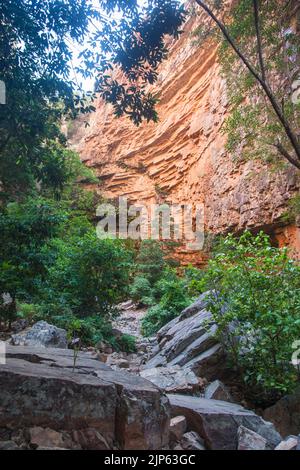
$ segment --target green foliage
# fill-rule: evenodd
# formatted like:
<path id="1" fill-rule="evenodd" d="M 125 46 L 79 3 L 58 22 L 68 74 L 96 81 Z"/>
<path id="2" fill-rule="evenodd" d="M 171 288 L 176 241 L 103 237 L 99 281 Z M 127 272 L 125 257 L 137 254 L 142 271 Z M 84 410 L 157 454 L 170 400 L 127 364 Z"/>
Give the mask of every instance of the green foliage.
<path id="1" fill-rule="evenodd" d="M 282 220 L 289 223 L 297 221 L 300 215 L 300 195 L 295 195 L 297 196 L 292 197 L 289 202 L 288 205 L 288 209 L 282 216 Z"/>
<path id="2" fill-rule="evenodd" d="M 18 303 L 17 305 L 16 314 L 18 318 L 26 320 L 30 323 L 29 324 L 33 323 L 38 320 L 39 314 L 39 308 L 37 305 L 28 303 Z"/>
<path id="3" fill-rule="evenodd" d="M 129 273 L 131 262 L 130 254 L 124 247 L 123 243 L 118 240 L 104 239 L 98 240 L 94 228 L 81 236 L 75 235 L 66 239 L 54 239 L 50 246 L 53 261 L 49 264 L 45 286 L 42 290 L 46 299 L 56 295 L 56 292 L 60 292 L 61 303 L 69 305 L 76 314 L 85 316 L 94 313 L 105 315 L 111 312 L 115 304 L 124 299 L 128 284 Z"/>
<path id="4" fill-rule="evenodd" d="M 5 196 L 28 192 L 35 188 L 37 182 L 43 187 L 50 186 L 60 191 L 68 170 L 65 164 L 71 153 L 66 147 L 65 138 L 61 131 L 61 117 L 67 113 L 75 116 L 78 111 L 86 112 L 92 110 L 91 106 L 87 105 L 74 94 L 76 86 L 70 78 L 72 54 L 70 40 L 78 43 L 87 35 L 90 23 L 97 15 L 89 2 L 62 1 L 58 4 L 53 0 L 46 2 L 39 0 L 12 0 L 0 3 L 0 22 L 2 26 L 0 33 L 0 77 L 6 84 L 6 105 L 0 105 L 0 159 L 1 191 Z"/>
<path id="5" fill-rule="evenodd" d="M 37 291 L 37 283 L 46 275 L 45 258 L 41 248 L 48 242 L 50 238 L 56 236 L 62 223 L 65 219 L 66 215 L 63 210 L 57 209 L 54 201 L 39 198 L 37 199 L 30 199 L 24 203 L 11 203 L 0 212 L 0 241 L 1 245 L 0 268 L 0 292 L 9 292 L 13 298 L 17 297 L 26 298 L 27 295 L 34 295 Z"/>
<path id="6" fill-rule="evenodd" d="M 133 283 L 130 287 L 129 293 L 132 300 L 137 303 L 141 303 L 143 305 L 153 305 L 155 302 L 153 288 L 147 278 L 139 276 L 135 276 Z"/>
<path id="7" fill-rule="evenodd" d="M 27 192 L 34 188 L 37 181 L 43 186 L 50 186 L 60 191 L 64 182 L 65 172 L 64 156 L 67 151 L 65 138 L 61 131 L 62 118 L 73 119 L 80 112 L 84 114 L 94 111 L 93 101 L 96 95 L 92 92 L 84 93 L 80 84 L 80 77 L 96 80 L 95 89 L 109 103 L 113 105 L 116 116 L 127 115 L 138 125 L 143 120 L 158 120 L 154 107 L 157 100 L 145 87 L 157 79 L 157 67 L 166 56 L 164 39 L 166 35 L 177 37 L 185 16 L 181 3 L 173 0 L 147 1 L 140 8 L 135 1 L 125 2 L 110 0 L 100 1 L 101 8 L 92 0 L 47 0 L 11 0 L 0 2 L 0 57 L 0 79 L 5 82 L 7 98 L 5 105 L 0 105 L 0 167 L 2 196 L 16 195 L 18 191 Z M 113 79 L 110 72 L 114 65 L 122 68 L 122 83 Z M 77 58 L 77 68 L 73 67 L 74 53 L 76 49 L 82 50 Z M 112 14 L 117 9 L 118 15 Z M 84 43 L 89 45 L 85 50 Z"/>
<path id="8" fill-rule="evenodd" d="M 23 203 L 12 203 L 0 212 L 0 239 L 2 247 L 0 261 L 0 292 L 9 292 L 17 306 L 18 316 L 28 318 L 30 322 L 45 319 L 56 324 L 63 323 L 65 328 L 77 318 L 96 316 L 103 317 L 103 324 L 97 326 L 98 330 L 109 334 L 109 327 L 105 326 L 118 301 L 123 299 L 127 292 L 131 269 L 132 255 L 123 242 L 116 240 L 99 240 L 90 218 L 94 215 L 86 211 L 86 204 L 97 203 L 92 194 L 73 190 L 58 202 L 46 198 L 29 199 Z M 96 333 L 91 331 L 96 320 L 92 319 L 85 324 L 82 336 L 84 340 L 91 340 Z M 4 320 L 13 319 L 4 305 L 0 310 L 0 318 Z M 70 207 L 70 194 L 75 196 Z"/>
<path id="9" fill-rule="evenodd" d="M 240 374 L 257 402 L 269 401 L 292 390 L 299 378 L 295 367 L 291 365 L 294 341 L 299 340 L 300 334 L 300 264 L 288 258 L 287 250 L 272 247 L 268 236 L 261 232 L 256 236 L 247 231 L 237 239 L 230 235 L 221 241 L 208 265 L 204 278 L 199 284 L 199 291 L 210 290 L 209 307 L 218 326 L 217 336 L 226 345 L 232 364 Z"/>
<path id="10" fill-rule="evenodd" d="M 166 262 L 164 258 L 164 254 L 162 248 L 161 243 L 154 240 L 143 240 L 141 244 L 136 260 L 137 270 L 136 270 L 138 275 L 147 279 L 152 287 L 161 277 L 162 273 L 165 266 L 166 266 Z"/>
<path id="11" fill-rule="evenodd" d="M 223 41 L 220 51 L 220 57 L 224 75 L 227 80 L 229 96 L 232 111 L 226 122 L 223 130 L 228 136 L 227 149 L 238 159 L 250 159 L 257 158 L 270 162 L 280 164 L 284 162 L 275 145 L 278 141 L 293 154 L 291 147 L 284 130 L 279 122 L 275 113 L 259 85 L 246 69 L 240 66 L 240 62 L 226 41 Z M 292 102 L 292 83 L 297 77 L 295 73 L 295 65 L 299 59 L 300 49 L 299 35 L 290 26 L 291 2 L 287 2 L 284 8 L 280 2 L 279 1 L 260 2 L 260 22 L 263 52 L 267 78 L 278 101 L 282 106 L 283 112 L 291 127 L 296 130 L 300 115 L 300 105 Z M 232 12 L 232 21 L 229 27 L 230 33 L 241 49 L 256 67 L 259 71 L 256 35 L 253 14 L 253 1 L 244 0 L 237 3 Z"/>
<path id="12" fill-rule="evenodd" d="M 122 334 L 117 340 L 117 348 L 118 348 L 122 351 L 124 351 L 130 353 L 135 353 L 136 351 L 136 338 L 132 336 L 127 334 Z"/>
<path id="13" fill-rule="evenodd" d="M 175 270 L 167 269 L 162 274 L 161 278 L 154 286 L 155 297 L 159 300 L 157 304 L 152 306 L 142 320 L 142 330 L 144 335 L 148 336 L 155 333 L 165 324 L 174 318 L 186 307 L 191 303 L 191 298 L 188 294 L 187 289 L 187 284 L 186 279 L 178 277 Z"/>

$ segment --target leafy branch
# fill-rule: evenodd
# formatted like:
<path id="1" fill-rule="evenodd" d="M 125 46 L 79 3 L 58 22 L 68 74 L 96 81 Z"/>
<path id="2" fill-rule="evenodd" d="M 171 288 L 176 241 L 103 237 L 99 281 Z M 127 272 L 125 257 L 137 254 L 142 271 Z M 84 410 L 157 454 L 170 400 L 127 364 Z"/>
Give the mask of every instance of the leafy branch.
<path id="1" fill-rule="evenodd" d="M 257 45 L 260 67 L 260 72 L 257 71 L 255 67 L 242 51 L 240 49 L 238 45 L 223 22 L 217 18 L 212 9 L 206 3 L 201 0 L 195 0 L 198 5 L 204 10 L 218 27 L 233 50 L 260 86 L 272 107 L 293 149 L 293 154 L 291 154 L 283 144 L 279 141 L 274 142 L 274 146 L 284 158 L 297 168 L 300 169 L 300 145 L 299 138 L 286 117 L 282 108 L 266 79 L 265 66 L 263 58 L 261 35 L 261 30 L 259 18 L 259 5 L 257 0 L 253 0 L 254 12 L 254 20 L 257 38 Z"/>

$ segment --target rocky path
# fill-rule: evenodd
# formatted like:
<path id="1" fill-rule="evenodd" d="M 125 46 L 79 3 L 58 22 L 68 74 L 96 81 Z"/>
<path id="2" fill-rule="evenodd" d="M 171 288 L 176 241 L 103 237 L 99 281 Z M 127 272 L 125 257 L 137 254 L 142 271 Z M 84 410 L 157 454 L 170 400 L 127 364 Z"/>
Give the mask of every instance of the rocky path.
<path id="1" fill-rule="evenodd" d="M 5 409 L 0 415 L 0 449 L 24 448 L 128 449 L 151 449 L 186 450 L 225 449 L 258 450 L 279 448 L 290 449 L 300 448 L 299 429 L 288 426 L 282 432 L 287 438 L 283 440 L 271 422 L 267 422 L 236 398 L 229 379 L 225 352 L 214 336 L 215 327 L 210 312 L 206 310 L 206 296 L 202 295 L 176 318 L 162 328 L 154 338 L 143 338 L 141 331 L 141 322 L 147 310 L 136 308 L 131 301 L 120 305 L 120 314 L 115 320 L 113 326 L 116 338 L 125 334 L 135 336 L 137 349 L 134 353 L 116 352 L 107 344 L 103 343 L 80 352 L 74 369 L 73 351 L 67 349 L 67 332 L 42 321 L 37 323 L 19 335 L 13 335 L 11 344 L 7 348 L 7 364 L 0 366 L 0 402 L 5 403 Z M 75 416 L 69 414 L 69 399 L 64 393 L 66 379 L 74 398 Z M 73 418 L 78 420 L 77 413 L 82 413 L 86 426 L 70 431 Z M 33 417 L 36 412 L 42 427 L 35 427 Z M 268 419 L 273 422 L 273 413 L 270 409 Z M 75 407 L 79 401 L 80 411 Z M 281 426 L 285 418 L 281 415 Z M 41 377 L 43 386 L 40 392 Z"/>
<path id="2" fill-rule="evenodd" d="M 120 315 L 114 320 L 113 325 L 115 336 L 125 335 L 129 335 L 136 338 L 136 353 L 116 352 L 105 354 L 106 349 L 100 357 L 108 365 L 114 369 L 126 369 L 130 372 L 138 374 L 152 354 L 157 343 L 156 338 L 144 338 L 141 331 L 141 322 L 148 309 L 143 308 L 137 308 L 135 304 L 130 300 L 119 305 Z"/>
<path id="3" fill-rule="evenodd" d="M 147 309 L 143 308 L 138 309 L 132 301 L 128 301 L 119 305 L 121 313 L 116 319 L 113 323 L 114 328 L 118 329 L 124 334 L 128 334 L 136 337 L 138 341 L 143 340 L 141 329 L 141 322 L 147 311 Z"/>

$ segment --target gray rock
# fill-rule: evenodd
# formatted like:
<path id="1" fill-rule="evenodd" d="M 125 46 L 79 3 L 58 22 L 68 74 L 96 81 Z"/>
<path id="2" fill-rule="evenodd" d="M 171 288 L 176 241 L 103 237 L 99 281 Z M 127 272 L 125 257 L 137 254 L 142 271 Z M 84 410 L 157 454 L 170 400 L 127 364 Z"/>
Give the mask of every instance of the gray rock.
<path id="1" fill-rule="evenodd" d="M 186 418 L 183 416 L 177 416 L 173 418 L 172 418 L 170 422 L 170 437 L 171 441 L 175 442 L 180 441 L 184 433 L 186 432 L 187 426 Z"/>
<path id="2" fill-rule="evenodd" d="M 223 400 L 224 401 L 233 402 L 233 400 L 227 388 L 221 381 L 217 380 L 216 380 L 209 384 L 205 391 L 204 397 L 207 399 Z"/>
<path id="3" fill-rule="evenodd" d="M 182 368 L 178 366 L 171 367 L 159 367 L 148 369 L 143 370 L 139 373 L 142 377 L 150 381 L 163 390 L 173 393 L 191 393 L 191 394 L 199 392 L 199 382 L 197 377 L 190 369 L 186 368 Z"/>
<path id="4" fill-rule="evenodd" d="M 197 300 L 192 304 L 183 310 L 180 316 L 180 321 L 184 319 L 188 318 L 205 309 L 206 309 L 209 292 L 204 292 L 206 293 L 201 294 Z"/>
<path id="5" fill-rule="evenodd" d="M 197 376 L 205 377 L 209 380 L 214 380 L 216 377 L 224 375 L 224 371 L 226 370 L 226 356 L 222 347 L 220 344 L 216 344 L 210 348 L 194 358 L 185 364 L 185 366 L 191 368 Z"/>
<path id="6" fill-rule="evenodd" d="M 67 332 L 63 329 L 59 328 L 44 321 L 40 321 L 36 323 L 29 329 L 20 334 L 16 334 L 12 335 L 11 340 L 11 344 L 17 346 L 22 346 L 45 347 L 58 348 L 63 349 L 68 347 L 67 336 Z"/>
<path id="7" fill-rule="evenodd" d="M 157 367 L 162 367 L 167 366 L 167 361 L 165 357 L 162 354 L 158 353 L 150 359 L 142 368 L 143 370 L 150 369 Z"/>
<path id="8" fill-rule="evenodd" d="M 5 365 L 0 365 L 0 400 L 1 406 L 0 427 L 14 429 L 39 427 L 48 428 L 57 432 L 81 432 L 81 441 L 86 443 L 87 448 L 118 448 L 127 450 L 138 449 L 161 449 L 169 444 L 169 404 L 167 398 L 150 382 L 138 376 L 122 371 L 114 371 L 90 353 L 79 353 L 74 373 L 73 370 L 73 351 L 64 349 L 43 349 L 27 347 L 7 346 L 7 361 Z M 89 443 L 87 431 L 92 429 L 93 440 Z"/>
<path id="9" fill-rule="evenodd" d="M 266 448 L 267 440 L 263 437 L 255 432 L 241 425 L 238 429 L 238 450 L 265 450 Z"/>
<path id="10" fill-rule="evenodd" d="M 29 436 L 31 448 L 56 448 L 54 449 L 61 448 L 66 448 L 66 444 L 70 448 L 71 446 L 70 437 L 67 442 L 62 432 L 58 432 L 52 429 L 48 428 L 43 428 L 39 426 L 36 426 L 29 429 Z"/>
<path id="11" fill-rule="evenodd" d="M 0 441 L 0 450 L 19 450 L 19 448 L 16 444 L 15 442 L 11 441 Z"/>
<path id="12" fill-rule="evenodd" d="M 222 377 L 224 371 L 226 367 L 225 363 L 226 355 L 222 347 L 215 338 L 216 326 L 213 321 L 211 313 L 206 310 L 207 300 L 207 293 L 199 297 L 197 301 L 182 312 L 180 316 L 174 319 L 162 328 L 157 335 L 159 345 L 159 349 L 144 366 L 143 369 L 149 369 L 154 367 L 177 366 L 175 365 L 185 366 L 193 370 L 196 375 L 205 377 L 209 380 L 213 380 Z"/>
<path id="13" fill-rule="evenodd" d="M 204 442 L 196 432 L 192 431 L 184 434 L 179 444 L 183 450 L 205 450 Z"/>
<path id="14" fill-rule="evenodd" d="M 199 357 L 199 355 L 208 350 L 216 344 L 216 340 L 212 335 L 215 328 L 211 328 L 211 330 L 207 333 L 205 332 L 198 337 L 190 344 L 178 355 L 174 359 L 170 360 L 170 365 L 183 365 L 191 361 L 196 357 Z"/>
<path id="15" fill-rule="evenodd" d="M 292 437 L 289 437 L 276 446 L 275 450 L 296 450 L 298 445 L 298 437 L 294 436 L 290 436 Z"/>
<path id="16" fill-rule="evenodd" d="M 298 435 L 300 431 L 300 386 L 293 394 L 287 395 L 282 398 L 274 405 L 266 409 L 263 414 L 264 419 L 272 422 L 283 437 L 290 435 Z"/>
<path id="17" fill-rule="evenodd" d="M 236 450 L 238 446 L 238 429 L 241 425 L 255 432 L 267 440 L 267 448 L 273 449 L 281 442 L 281 437 L 272 424 L 265 421 L 253 412 L 245 409 L 241 406 L 227 402 L 176 394 L 169 394 L 168 397 L 170 401 L 172 412 L 172 416 L 183 415 L 187 418 L 188 429 L 196 431 L 204 440 L 206 447 L 210 449 L 223 450 Z"/>

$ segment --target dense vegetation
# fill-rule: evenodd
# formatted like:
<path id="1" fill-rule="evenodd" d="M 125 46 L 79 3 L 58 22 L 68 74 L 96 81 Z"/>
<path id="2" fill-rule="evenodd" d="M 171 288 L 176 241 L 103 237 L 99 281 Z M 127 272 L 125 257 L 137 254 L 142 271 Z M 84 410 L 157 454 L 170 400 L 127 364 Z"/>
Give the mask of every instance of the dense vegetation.
<path id="1" fill-rule="evenodd" d="M 207 308 L 211 311 L 218 328 L 216 336 L 225 346 L 231 368 L 236 371 L 245 384 L 248 397 L 261 405 L 271 402 L 285 393 L 293 390 L 299 382 L 300 372 L 291 362 L 300 336 L 300 267 L 298 262 L 289 258 L 287 249 L 272 246 L 269 236 L 262 232 L 254 235 L 247 231 L 239 237 L 229 236 L 216 239 L 213 254 L 206 268 L 202 270 L 190 267 L 180 277 L 172 270 L 165 268 L 161 270 L 161 274 L 152 285 L 148 273 L 144 268 L 144 275 L 138 274 L 131 289 L 141 295 L 135 299 L 152 306 L 143 320 L 144 334 L 152 334 L 177 315 L 201 293 L 207 292 Z M 148 269 L 155 267 L 149 263 Z"/>
<path id="2" fill-rule="evenodd" d="M 19 316 L 32 320 L 45 319 L 60 326 L 67 327 L 76 318 L 84 319 L 82 326 L 84 339 L 93 343 L 105 336 L 109 336 L 110 331 L 107 320 L 114 311 L 116 305 L 127 293 L 132 254 L 121 241 L 108 239 L 98 240 L 93 222 L 89 219 L 86 204 L 91 211 L 91 201 L 95 195 L 79 190 L 72 189 L 71 195 L 62 195 L 61 201 L 54 201 L 41 196 L 9 204 L 1 211 L 0 218 L 1 261 L 0 282 L 0 291 L 9 293 L 14 303 L 8 308 L 4 305 L 1 309 L 1 320 L 10 322 Z M 71 202 L 68 197 L 73 197 Z"/>
<path id="3" fill-rule="evenodd" d="M 252 395 L 258 402 L 270 399 L 293 389 L 299 379 L 299 370 L 291 363 L 296 341 L 300 338 L 300 264 L 289 258 L 286 248 L 280 249 L 272 246 L 269 237 L 261 231 L 256 236 L 247 231 L 236 239 L 231 234 L 217 243 L 214 254 L 200 279 L 192 282 L 192 288 L 199 292 L 209 291 L 208 305 L 218 326 L 217 338 L 226 346 L 231 364 L 239 373 L 248 387 L 248 395 Z"/>
<path id="4" fill-rule="evenodd" d="M 175 267 L 171 267 L 174 263 L 172 259 L 168 258 L 159 243 L 151 240 L 147 240 L 142 242 L 136 261 L 135 270 L 135 276 L 132 284 L 130 288 L 130 294 L 132 299 L 141 304 L 150 307 L 142 322 L 142 328 L 145 335 L 150 335 L 158 331 L 159 328 L 179 314 L 190 302 L 191 300 L 187 292 L 187 283 L 185 279 L 179 277 Z"/>
<path id="5" fill-rule="evenodd" d="M 61 130 L 63 120 L 73 119 L 80 113 L 93 112 L 94 91 L 85 94 L 79 83 L 81 78 L 94 77 L 96 81 L 95 89 L 105 100 L 113 105 L 117 116 L 125 113 L 138 125 L 142 119 L 156 119 L 154 96 L 145 92 L 145 85 L 156 79 L 156 68 L 166 55 L 163 37 L 167 34 L 176 37 L 184 18 L 183 8 L 175 1 L 148 1 L 141 9 L 136 1 L 110 0 L 95 2 L 91 0 L 0 0 L 0 78 L 6 85 L 6 103 L 0 105 L 0 224 L 1 228 L 0 285 L 0 319 L 6 327 L 18 315 L 29 317 L 32 321 L 42 318 L 75 330 L 80 329 L 85 341 L 94 343 L 103 337 L 113 342 L 109 320 L 118 301 L 124 298 L 130 278 L 132 252 L 122 242 L 108 240 L 98 240 L 94 229 L 96 201 L 95 195 L 76 190 L 79 181 L 98 183 L 97 178 L 81 164 L 78 156 L 67 148 L 66 138 Z M 118 83 L 109 76 L 113 66 L 120 66 L 127 83 Z M 80 57 L 74 57 L 76 49 L 81 49 Z"/>

